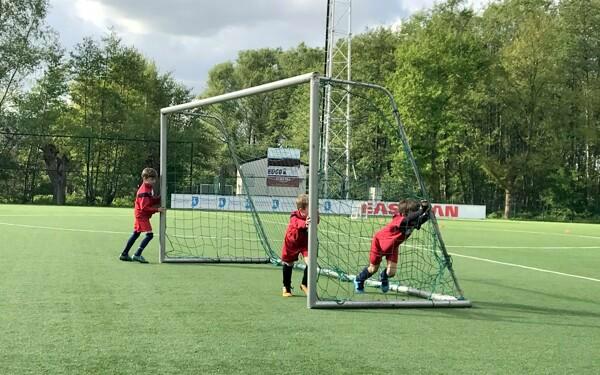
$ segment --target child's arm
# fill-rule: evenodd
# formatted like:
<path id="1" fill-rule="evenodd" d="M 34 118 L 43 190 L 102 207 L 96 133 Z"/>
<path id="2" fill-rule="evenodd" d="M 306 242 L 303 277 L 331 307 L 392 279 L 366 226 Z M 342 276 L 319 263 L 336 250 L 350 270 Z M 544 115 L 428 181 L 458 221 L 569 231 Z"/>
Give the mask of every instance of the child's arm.
<path id="1" fill-rule="evenodd" d="M 431 206 L 428 201 L 422 201 L 421 203 L 421 207 L 420 211 L 422 211 L 422 214 L 417 218 L 417 222 L 416 223 L 415 228 L 419 230 L 422 224 L 424 224 L 430 217 Z"/>
<path id="2" fill-rule="evenodd" d="M 306 220 L 301 220 L 296 218 L 292 219 L 295 221 L 295 227 L 300 230 L 307 229 L 310 222 L 310 218 L 309 220 L 308 216 Z"/>
<path id="3" fill-rule="evenodd" d="M 431 207 L 427 201 L 422 201 L 422 206 L 417 212 L 413 212 L 407 215 L 407 217 L 403 219 L 399 226 L 399 231 L 406 232 L 410 228 L 414 228 L 418 229 L 429 219 L 429 215 Z"/>
<path id="4" fill-rule="evenodd" d="M 154 203 L 154 197 L 148 192 L 144 192 L 139 194 L 138 194 L 137 198 L 139 201 L 139 206 L 141 211 L 149 215 L 151 215 L 159 211 L 158 209 L 154 207 L 157 203 Z"/>

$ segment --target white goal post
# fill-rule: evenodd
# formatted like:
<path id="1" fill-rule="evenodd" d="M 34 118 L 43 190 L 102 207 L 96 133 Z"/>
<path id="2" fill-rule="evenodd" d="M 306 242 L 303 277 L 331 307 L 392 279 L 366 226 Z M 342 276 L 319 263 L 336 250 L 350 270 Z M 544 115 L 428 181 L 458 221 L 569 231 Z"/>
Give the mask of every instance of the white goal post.
<path id="1" fill-rule="evenodd" d="M 161 206 L 166 208 L 168 202 L 167 179 L 167 159 L 168 115 L 227 101 L 246 97 L 288 87 L 304 84 L 309 84 L 310 89 L 309 112 L 309 160 L 308 189 L 309 197 L 308 216 L 313 217 L 319 217 L 319 172 L 321 140 L 320 108 L 321 104 L 320 95 L 321 83 L 331 82 L 367 87 L 385 92 L 392 104 L 400 134 L 405 140 L 406 138 L 397 113 L 397 109 L 392 96 L 387 89 L 375 84 L 351 82 L 323 77 L 315 72 L 305 74 L 257 86 L 204 99 L 195 100 L 190 102 L 161 109 L 160 128 L 160 182 Z M 367 302 L 353 301 L 347 301 L 342 304 L 332 301 L 320 301 L 317 295 L 317 284 L 318 272 L 326 274 L 330 270 L 318 270 L 318 260 L 317 253 L 318 243 L 317 236 L 318 230 L 317 225 L 309 225 L 308 230 L 308 243 L 309 258 L 308 271 L 308 291 L 307 308 L 354 307 L 435 307 L 439 306 L 452 307 L 467 307 L 471 305 L 470 301 L 462 299 L 450 298 L 436 298 L 436 295 L 419 290 L 407 289 L 406 293 L 426 298 L 422 300 L 400 301 L 371 301 Z M 167 211 L 160 213 L 159 262 L 186 262 L 186 259 L 167 259 L 166 248 Z M 454 275 L 449 257 L 442 242 L 441 246 L 449 264 L 449 270 L 456 286 L 462 297 L 462 292 Z M 432 224 L 439 233 L 437 222 L 433 218 Z M 413 159 L 412 166 L 418 176 L 418 170 Z M 363 213 L 358 211 L 357 218 L 363 218 Z M 425 191 L 424 186 L 419 178 L 422 189 Z M 336 275 L 342 279 L 345 275 Z"/>
<path id="2" fill-rule="evenodd" d="M 313 72 L 282 80 L 261 85 L 205 99 L 198 100 L 161 109 L 160 132 L 160 141 L 161 145 L 160 156 L 160 178 L 161 206 L 166 208 L 167 202 L 167 180 L 166 176 L 167 164 L 167 131 L 168 127 L 167 114 L 179 112 L 242 97 L 306 83 L 310 83 L 310 130 L 309 163 L 312 167 L 309 170 L 309 216 L 318 218 L 318 171 L 316 167 L 319 163 L 320 129 L 319 109 L 320 103 L 319 83 L 320 77 L 318 73 Z M 310 262 L 308 275 L 309 291 L 307 302 L 309 308 L 315 307 L 317 303 L 316 288 L 317 266 L 317 257 L 312 255 L 316 248 L 317 232 L 317 226 L 309 226 L 309 258 Z M 169 212 L 161 212 L 160 217 L 159 262 L 165 261 L 166 231 L 166 216 Z"/>

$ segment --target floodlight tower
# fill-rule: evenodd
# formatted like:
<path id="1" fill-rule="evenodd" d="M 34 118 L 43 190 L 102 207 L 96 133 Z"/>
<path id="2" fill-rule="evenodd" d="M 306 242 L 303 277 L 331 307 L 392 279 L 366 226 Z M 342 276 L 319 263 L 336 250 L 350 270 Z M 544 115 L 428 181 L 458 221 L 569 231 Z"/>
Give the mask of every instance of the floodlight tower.
<path id="1" fill-rule="evenodd" d="M 351 141 L 350 92 L 349 84 L 344 93 L 332 92 L 331 86 L 326 86 L 325 95 L 323 126 L 323 153 L 322 158 L 324 178 L 324 193 L 328 195 L 331 168 L 336 168 L 335 173 L 341 174 L 341 169 L 335 167 L 345 162 L 343 177 L 343 187 L 341 194 L 345 198 L 349 198 L 350 178 L 350 145 Z M 325 77 L 351 81 L 352 0 L 328 0 L 327 7 Z"/>

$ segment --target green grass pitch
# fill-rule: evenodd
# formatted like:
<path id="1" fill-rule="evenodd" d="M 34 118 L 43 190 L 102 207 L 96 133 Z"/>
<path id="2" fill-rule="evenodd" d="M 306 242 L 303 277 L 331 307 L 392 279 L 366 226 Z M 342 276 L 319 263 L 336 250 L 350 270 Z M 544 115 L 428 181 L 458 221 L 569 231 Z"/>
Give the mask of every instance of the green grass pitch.
<path id="1" fill-rule="evenodd" d="M 0 204 L 0 374 L 71 374 L 75 373 L 114 374 L 375 374 L 503 374 L 598 373 L 600 364 L 600 226 L 583 224 L 491 221 L 440 221 L 444 238 L 453 257 L 456 272 L 467 297 L 473 301 L 473 309 L 339 310 L 307 310 L 304 297 L 284 299 L 280 296 L 281 269 L 270 265 L 229 265 L 157 264 L 158 240 L 154 240 L 144 254 L 153 264 L 124 263 L 116 259 L 132 228 L 132 209 L 17 206 Z M 295 284 L 301 276 L 297 270 L 293 275 Z"/>

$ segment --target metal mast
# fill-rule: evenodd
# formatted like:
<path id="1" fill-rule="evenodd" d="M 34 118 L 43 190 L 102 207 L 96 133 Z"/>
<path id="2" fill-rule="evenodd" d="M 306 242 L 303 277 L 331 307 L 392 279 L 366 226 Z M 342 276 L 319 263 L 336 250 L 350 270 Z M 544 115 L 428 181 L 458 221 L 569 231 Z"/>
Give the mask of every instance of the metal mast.
<path id="1" fill-rule="evenodd" d="M 323 155 L 324 190 L 325 195 L 329 195 L 329 180 L 332 172 L 330 168 L 335 168 L 334 173 L 343 174 L 343 187 L 341 193 L 343 198 L 349 198 L 350 178 L 350 153 L 351 131 L 350 104 L 350 85 L 346 86 L 345 92 L 336 91 L 332 93 L 331 86 L 327 85 L 325 91 L 324 128 Z M 327 13 L 326 54 L 325 77 L 350 81 L 351 77 L 352 0 L 328 0 Z M 341 166 L 345 162 L 343 173 Z"/>

